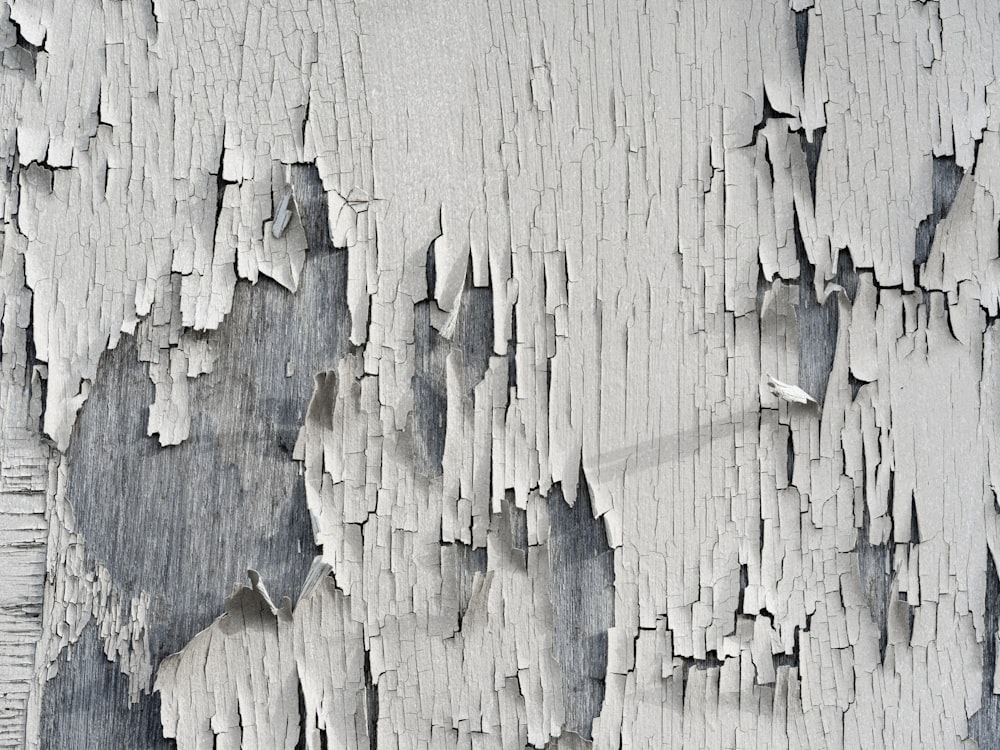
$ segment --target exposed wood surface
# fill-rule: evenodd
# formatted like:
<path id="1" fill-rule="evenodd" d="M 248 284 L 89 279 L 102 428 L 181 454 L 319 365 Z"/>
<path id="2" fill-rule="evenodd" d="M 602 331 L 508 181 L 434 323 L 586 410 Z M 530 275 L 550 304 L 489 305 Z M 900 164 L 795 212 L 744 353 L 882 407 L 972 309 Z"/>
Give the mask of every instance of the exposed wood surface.
<path id="1" fill-rule="evenodd" d="M 663 748 L 1000 747 L 999 626 L 1000 309 L 1000 10 L 989 0 L 710 3 L 401 3 L 384 1 L 0 0 L 0 203 L 0 748 Z"/>

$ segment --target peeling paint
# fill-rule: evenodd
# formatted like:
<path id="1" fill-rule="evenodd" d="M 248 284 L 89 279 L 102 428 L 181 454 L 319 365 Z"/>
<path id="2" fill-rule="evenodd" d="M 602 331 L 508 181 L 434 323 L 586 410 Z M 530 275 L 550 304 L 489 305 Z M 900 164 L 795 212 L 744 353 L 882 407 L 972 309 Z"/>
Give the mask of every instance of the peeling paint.
<path id="1" fill-rule="evenodd" d="M 164 734 L 182 747 L 587 747 L 970 747 L 995 744 L 998 520 L 997 319 L 1000 315 L 997 13 L 990 2 L 908 2 L 564 3 L 263 2 L 5 0 L 0 3 L 0 137 L 3 240 L 0 268 L 0 558 L 9 572 L 0 587 L 0 747 L 41 746 L 45 684 L 91 625 L 128 683 L 129 702 L 142 701 L 156 679 Z M 171 585 L 125 572 L 97 528 L 131 528 L 109 511 L 123 503 L 87 498 L 79 524 L 71 499 L 103 471 L 88 416 L 123 348 L 149 376 L 145 437 L 158 443 L 148 482 L 128 483 L 136 508 L 166 502 L 159 476 L 215 487 L 185 467 L 218 425 L 248 426 L 214 409 L 264 416 L 266 400 L 294 395 L 297 439 L 228 435 L 225 449 L 245 454 L 214 470 L 252 494 L 266 491 L 252 462 L 301 474 L 302 490 L 245 504 L 252 518 L 208 526 L 263 534 L 261 503 L 309 513 L 316 556 L 297 601 L 274 604 L 264 585 L 288 572 L 263 569 L 217 607 L 217 621 L 167 596 Z M 240 330 L 248 304 L 275 305 L 274 282 L 294 315 Z M 307 279 L 333 252 L 343 259 L 343 288 L 324 296 Z M 180 622 L 193 639 L 163 660 L 155 629 Z M 201 581 L 222 577 L 204 548 L 176 563 Z M 567 611 L 567 589 L 580 592 L 580 617 Z M 221 536 L 198 543 L 254 548 Z M 161 520 L 136 534 L 164 538 Z"/>

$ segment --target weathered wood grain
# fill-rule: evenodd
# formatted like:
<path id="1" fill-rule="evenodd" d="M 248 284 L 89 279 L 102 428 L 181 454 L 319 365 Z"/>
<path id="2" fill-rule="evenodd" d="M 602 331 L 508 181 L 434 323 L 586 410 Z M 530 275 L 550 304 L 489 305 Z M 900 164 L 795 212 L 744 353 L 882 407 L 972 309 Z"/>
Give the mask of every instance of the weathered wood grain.
<path id="1" fill-rule="evenodd" d="M 710 2 L 396 3 L 386 0 L 261 2 L 7 0 L 0 3 L 0 200 L 3 206 L 0 282 L 0 747 L 287 748 L 1000 747 L 998 695 L 1000 384 L 1000 75 L 1000 14 L 991 2 Z"/>

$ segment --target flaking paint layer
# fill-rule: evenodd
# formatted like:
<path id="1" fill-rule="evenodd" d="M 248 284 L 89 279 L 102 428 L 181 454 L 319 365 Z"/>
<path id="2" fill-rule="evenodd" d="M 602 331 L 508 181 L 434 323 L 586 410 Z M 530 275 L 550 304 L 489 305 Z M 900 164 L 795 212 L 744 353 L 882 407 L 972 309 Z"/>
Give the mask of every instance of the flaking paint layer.
<path id="1" fill-rule="evenodd" d="M 0 3 L 3 242 L 0 260 L 0 552 L 5 565 L 0 647 L 0 744 L 40 746 L 42 694 L 64 653 L 92 623 L 128 681 L 131 701 L 156 686 L 164 733 L 182 747 L 481 747 L 970 747 L 994 741 L 975 718 L 993 701 L 997 612 L 987 606 L 998 547 L 996 318 L 1000 313 L 996 39 L 1000 17 L 990 1 L 699 3 L 396 3 L 382 0 L 198 3 L 188 0 L 6 0 Z M 217 333 L 231 323 L 237 284 L 275 283 L 298 295 L 316 247 L 308 236 L 317 211 L 296 171 L 309 168 L 321 182 L 328 240 L 346 255 L 346 288 L 331 309 L 351 345 L 283 357 L 282 369 L 315 377 L 294 446 L 317 553 L 298 601 L 275 604 L 257 573 L 179 653 L 160 662 L 149 651 L 156 583 L 137 591 L 114 578 L 114 560 L 90 561 L 68 497 L 74 427 L 102 373 L 101 358 L 128 336 L 153 386 L 145 432 L 165 450 L 197 439 L 198 416 L 214 408 L 194 382 L 249 351 L 273 357 L 270 328 L 238 343 Z M 592 638 L 602 688 L 596 715 L 581 718 L 566 639 Z M 573 559 L 559 551 L 565 501 L 602 525 L 607 555 Z M 564 568 L 596 559 L 581 620 L 564 616 Z M 963 174 L 949 209 L 937 205 L 934 160 L 950 159 Z M 246 400 L 273 392 L 249 381 Z"/>

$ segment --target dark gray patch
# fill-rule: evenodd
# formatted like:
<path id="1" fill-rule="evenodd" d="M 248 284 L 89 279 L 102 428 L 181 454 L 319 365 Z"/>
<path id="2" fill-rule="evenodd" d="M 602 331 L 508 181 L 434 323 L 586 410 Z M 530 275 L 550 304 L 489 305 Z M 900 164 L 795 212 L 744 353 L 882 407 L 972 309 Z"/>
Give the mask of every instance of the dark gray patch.
<path id="1" fill-rule="evenodd" d="M 797 309 L 799 372 L 797 385 L 815 398 L 818 402 L 823 403 L 836 348 L 839 325 L 839 312 L 836 294 L 830 294 L 822 305 L 817 301 L 814 289 L 814 269 L 807 257 L 803 241 L 796 221 L 795 228 L 795 237 L 800 268 L 799 291 L 799 301 Z"/>
<path id="2" fill-rule="evenodd" d="M 411 384 L 413 392 L 413 445 L 415 469 L 427 476 L 441 476 L 442 470 L 447 410 L 446 362 L 450 345 L 430 325 L 431 302 L 426 301 L 416 304 L 414 312 L 415 342 L 415 361 L 414 374 Z"/>
<path id="3" fill-rule="evenodd" d="M 460 542 L 455 542 L 453 546 L 456 556 L 458 576 L 457 586 L 458 596 L 458 623 L 460 628 L 472 597 L 476 574 L 486 574 L 488 567 L 488 553 L 486 547 L 475 548 Z"/>
<path id="4" fill-rule="evenodd" d="M 468 398 L 473 398 L 473 389 L 482 381 L 489 365 L 489 360 L 493 353 L 493 335 L 494 331 L 492 290 L 487 287 L 473 287 L 470 268 L 462 298 L 461 307 L 451 344 L 461 351 L 464 363 L 463 374 L 463 389 Z"/>
<path id="5" fill-rule="evenodd" d="M 120 673 L 118 666 L 106 659 L 95 628 L 87 629 L 79 642 L 72 649 L 72 661 L 60 665 L 59 673 L 45 687 L 45 710 L 42 716 L 41 735 L 41 750 L 104 750 L 122 747 L 141 747 L 147 750 L 168 750 L 176 747 L 176 742 L 162 738 L 159 717 L 159 695 L 146 697 L 138 710 L 128 710 L 128 679 Z"/>
<path id="6" fill-rule="evenodd" d="M 855 300 L 859 283 L 859 275 L 857 270 L 854 266 L 850 253 L 846 250 L 842 250 L 838 253 L 837 262 L 837 271 L 835 283 L 841 286 L 853 304 Z"/>
<path id="7" fill-rule="evenodd" d="M 808 44 L 809 32 L 809 11 L 805 10 L 796 13 L 795 19 L 796 45 L 799 59 L 800 69 L 800 75 L 805 76 L 805 67 Z"/>
<path id="8" fill-rule="evenodd" d="M 1000 622 L 1000 579 L 991 554 L 987 553 L 986 558 L 986 614 L 985 619 L 986 631 L 983 646 L 982 708 L 969 719 L 969 731 L 971 739 L 977 742 L 980 750 L 1000 750 L 1000 696 L 993 694 L 997 649 L 998 622 Z"/>
<path id="9" fill-rule="evenodd" d="M 191 390 L 192 430 L 187 442 L 164 449 L 145 435 L 148 409 L 154 394 L 144 366 L 137 363 L 134 340 L 127 338 L 103 358 L 90 399 L 81 412 L 68 456 L 68 494 L 91 561 L 105 563 L 126 598 L 146 591 L 152 596 L 149 631 L 154 668 L 168 654 L 178 650 L 219 615 L 233 584 L 245 582 L 247 567 L 256 569 L 276 600 L 285 595 L 294 599 L 316 549 L 298 466 L 290 456 L 313 389 L 313 374 L 334 368 L 348 347 L 349 322 L 345 304 L 346 254 L 333 251 L 326 233 L 325 202 L 313 172 L 296 169 L 297 198 L 311 248 L 298 292 L 293 295 L 270 281 L 237 285 L 232 313 L 218 331 L 207 334 L 218 354 L 214 371 L 193 381 Z M 92 661 L 83 657 L 61 667 L 62 690 L 46 693 L 44 740 L 65 735 L 64 726 L 82 707 L 59 696 L 78 696 L 99 705 L 108 699 L 97 686 L 83 690 Z M 103 729 L 104 747 L 144 745 L 159 736 L 157 699 L 149 696 L 134 711 L 140 726 L 157 730 L 138 736 L 132 723 L 110 721 Z M 286 377 L 287 362 L 294 366 L 294 375 Z"/>
<path id="10" fill-rule="evenodd" d="M 858 531 L 857 554 L 862 591 L 864 595 L 876 627 L 879 628 L 879 640 L 880 656 L 884 662 L 888 641 L 888 620 L 893 574 L 893 557 L 891 545 L 886 543 L 875 545 L 869 541 L 870 517 L 866 500 L 863 507 L 862 526 Z"/>
<path id="11" fill-rule="evenodd" d="M 917 229 L 914 262 L 915 267 L 923 265 L 928 259 L 938 224 L 947 214 L 956 196 L 965 172 L 956 162 L 954 157 L 942 157 L 933 159 L 933 206 L 932 213 L 920 223 Z"/>
<path id="12" fill-rule="evenodd" d="M 548 499 L 550 526 L 549 544 L 554 601 L 554 655 L 562 670 L 565 707 L 565 728 L 590 740 L 593 719 L 599 715 L 604 698 L 608 650 L 607 632 L 613 622 L 614 586 L 613 554 L 609 547 L 602 520 L 593 518 L 589 490 L 585 477 L 581 472 L 575 506 L 571 508 L 565 501 L 560 484 L 553 487 Z"/>
<path id="13" fill-rule="evenodd" d="M 379 701 L 378 688 L 374 681 L 371 669 L 370 656 L 370 651 L 366 649 L 364 657 L 364 676 L 366 689 L 367 715 L 367 731 L 370 744 L 370 750 L 377 750 L 378 734 Z M 325 731 L 322 736 L 323 747 L 327 747 L 328 736 Z"/>
<path id="14" fill-rule="evenodd" d="M 800 131 L 800 143 L 805 159 L 810 187 L 810 194 L 815 204 L 817 178 L 819 161 L 822 151 L 822 146 L 825 133 L 825 126 L 812 131 L 811 140 L 807 135 L 805 130 Z"/>
<path id="15" fill-rule="evenodd" d="M 525 509 L 518 508 L 515 503 L 515 494 L 513 490 L 507 490 L 503 503 L 503 511 L 508 523 L 512 547 L 526 553 L 528 546 L 527 521 L 527 514 Z"/>
<path id="16" fill-rule="evenodd" d="M 447 384 L 446 363 L 450 352 L 455 351 L 461 358 L 461 386 L 463 395 L 472 402 L 474 389 L 482 380 L 493 352 L 493 314 L 491 289 L 473 287 L 470 272 L 467 276 L 454 332 L 450 340 L 443 337 L 431 326 L 431 313 L 437 309 L 434 301 L 424 301 L 415 305 L 414 317 L 415 339 L 415 368 L 411 385 L 414 399 L 413 420 L 415 467 L 423 474 L 432 477 L 441 475 L 446 433 L 447 409 Z"/>

